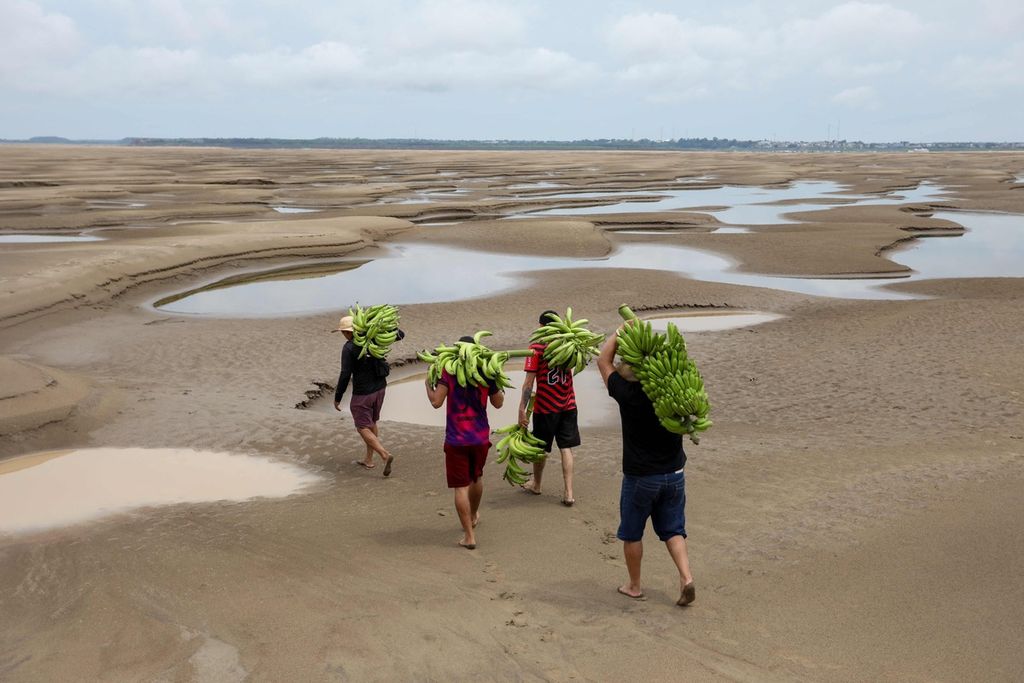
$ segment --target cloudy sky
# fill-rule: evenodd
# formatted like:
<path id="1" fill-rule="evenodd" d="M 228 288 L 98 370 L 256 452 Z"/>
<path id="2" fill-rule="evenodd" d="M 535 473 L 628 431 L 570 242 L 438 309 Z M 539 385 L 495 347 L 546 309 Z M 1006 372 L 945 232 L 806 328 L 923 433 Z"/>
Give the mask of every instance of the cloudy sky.
<path id="1" fill-rule="evenodd" d="M 1024 140 L 1024 0 L 764 1 L 554 0 L 0 0 L 0 139 L 54 134 L 77 138 L 119 138 L 124 136 L 395 137 L 505 139 L 651 138 L 708 137 L 823 139 L 830 135 L 863 140 Z"/>

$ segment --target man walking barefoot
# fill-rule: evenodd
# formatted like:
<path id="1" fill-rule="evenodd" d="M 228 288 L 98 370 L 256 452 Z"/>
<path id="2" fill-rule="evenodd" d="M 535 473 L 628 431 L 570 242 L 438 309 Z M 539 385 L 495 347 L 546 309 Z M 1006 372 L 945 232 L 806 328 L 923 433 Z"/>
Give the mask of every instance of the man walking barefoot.
<path id="1" fill-rule="evenodd" d="M 341 400 L 351 379 L 353 385 L 350 403 L 350 409 L 355 427 L 366 445 L 365 457 L 361 460 L 354 460 L 353 464 L 368 469 L 375 469 L 374 452 L 384 460 L 383 476 L 390 476 L 395 459 L 380 441 L 378 424 L 385 395 L 389 370 L 387 362 L 369 355 L 359 358 L 359 349 L 353 340 L 353 317 L 346 315 L 340 319 L 338 326 L 333 332 L 341 332 L 347 340 L 342 349 L 340 373 L 334 397 L 334 408 L 341 412 Z M 404 333 L 399 329 L 398 339 L 404 338 Z"/>
<path id="2" fill-rule="evenodd" d="M 536 391 L 532 435 L 545 442 L 545 451 L 550 454 L 553 443 L 557 443 L 560 453 L 564 486 L 562 504 L 568 507 L 574 505 L 573 478 L 574 455 L 572 449 L 581 445 L 574 388 L 572 367 L 550 367 L 544 356 L 545 344 L 531 344 L 532 356 L 526 358 L 524 367 L 526 374 L 523 384 L 519 412 L 519 425 L 528 428 L 527 410 L 535 383 Z M 524 489 L 536 495 L 540 494 L 546 458 L 533 464 L 533 477 L 523 485 Z M 548 310 L 539 315 L 539 325 L 546 325 L 552 320 L 547 317 L 555 312 Z"/>
<path id="3" fill-rule="evenodd" d="M 444 446 L 447 486 L 454 490 L 454 503 L 464 534 L 457 544 L 472 551 L 476 546 L 475 528 L 480 520 L 479 509 L 483 492 L 482 472 L 490 447 L 490 429 L 487 414 L 487 402 L 497 409 L 503 407 L 504 393 L 492 380 L 483 386 L 460 386 L 454 377 L 444 370 L 436 387 L 431 387 L 429 377 L 426 381 L 426 392 L 431 405 L 436 409 L 446 403 L 446 429 Z M 463 336 L 460 341 L 473 342 L 473 337 Z"/>
<path id="4" fill-rule="evenodd" d="M 623 444 L 623 477 L 620 496 L 620 525 L 616 536 L 622 541 L 629 580 L 617 590 L 629 598 L 640 599 L 645 597 L 641 585 L 642 539 L 647 520 L 651 517 L 653 529 L 666 546 L 680 576 L 680 596 L 676 603 L 682 607 L 695 601 L 695 589 L 687 552 L 684 509 L 685 497 L 683 468 L 686 460 L 682 445 L 682 436 L 668 431 L 659 422 L 653 406 L 627 364 L 613 365 L 617 347 L 617 335 L 610 335 L 603 347 L 597 360 L 598 367 L 610 395 L 619 405 Z"/>

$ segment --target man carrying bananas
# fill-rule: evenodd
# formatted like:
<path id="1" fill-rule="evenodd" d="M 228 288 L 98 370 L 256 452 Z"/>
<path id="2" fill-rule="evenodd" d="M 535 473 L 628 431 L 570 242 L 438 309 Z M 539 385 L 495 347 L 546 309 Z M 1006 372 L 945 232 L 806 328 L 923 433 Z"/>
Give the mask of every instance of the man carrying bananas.
<path id="1" fill-rule="evenodd" d="M 341 332 L 347 340 L 342 349 L 340 373 L 334 397 L 334 408 L 341 412 L 340 402 L 351 380 L 353 386 L 350 401 L 350 410 L 356 429 L 366 446 L 365 457 L 352 463 L 369 470 L 375 468 L 374 452 L 384 460 L 383 476 L 388 477 L 392 472 L 394 457 L 380 441 L 378 424 L 386 390 L 389 367 L 386 361 L 367 354 L 360 358 L 360 350 L 353 340 L 354 335 L 353 316 L 347 315 L 340 319 L 338 326 L 333 332 Z M 404 338 L 404 332 L 398 329 L 398 339 Z"/>
<path id="2" fill-rule="evenodd" d="M 641 582 L 642 539 L 647 520 L 651 518 L 654 531 L 665 544 L 679 572 L 681 592 L 677 604 L 684 607 L 695 600 L 695 590 L 687 552 L 684 509 L 685 497 L 683 469 L 686 459 L 682 444 L 682 435 L 670 432 L 661 425 L 650 400 L 626 363 L 614 364 L 618 341 L 618 334 L 608 337 L 596 361 L 610 396 L 619 404 L 623 445 L 622 465 L 623 477 L 620 495 L 620 523 L 616 537 L 622 540 L 629 581 L 618 588 L 619 593 L 634 599 L 644 598 Z"/>
<path id="3" fill-rule="evenodd" d="M 475 528 L 480 519 L 479 508 L 483 491 L 482 471 L 490 448 L 490 429 L 487 414 L 487 402 L 499 410 L 504 403 L 504 392 L 493 380 L 488 379 L 485 384 L 463 386 L 445 369 L 436 385 L 432 386 L 431 377 L 426 378 L 426 392 L 431 405 L 436 409 L 446 403 L 446 427 L 444 447 L 447 484 L 454 492 L 454 504 L 465 535 L 457 543 L 470 551 L 476 547 Z M 474 342 L 473 337 L 463 336 L 459 341 Z"/>
<path id="4" fill-rule="evenodd" d="M 530 345 L 533 355 L 525 359 L 526 376 L 523 384 L 519 409 L 519 425 L 528 428 L 528 408 L 534 385 L 536 384 L 532 435 L 545 442 L 545 451 L 550 453 L 553 443 L 557 443 L 560 453 L 564 486 L 562 504 L 568 507 L 574 505 L 573 480 L 573 448 L 581 445 L 573 380 L 573 367 L 568 366 L 551 367 L 544 355 L 545 343 L 534 343 Z M 533 477 L 523 485 L 524 490 L 539 496 L 546 457 L 533 464 Z M 546 310 L 538 317 L 541 327 L 553 321 L 550 315 L 557 315 L 554 311 Z"/>

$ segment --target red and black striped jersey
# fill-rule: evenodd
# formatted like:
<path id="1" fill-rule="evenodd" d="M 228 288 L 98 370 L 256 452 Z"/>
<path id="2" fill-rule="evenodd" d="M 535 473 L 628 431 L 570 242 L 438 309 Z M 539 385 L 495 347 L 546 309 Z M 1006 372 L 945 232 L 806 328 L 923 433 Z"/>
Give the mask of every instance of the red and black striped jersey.
<path id="1" fill-rule="evenodd" d="M 551 368 L 543 355 L 546 345 L 534 343 L 530 345 L 533 355 L 526 358 L 524 369 L 528 372 L 536 373 L 536 395 L 534 412 L 540 414 L 548 414 L 568 411 L 576 409 L 575 394 L 573 384 L 572 367 Z"/>

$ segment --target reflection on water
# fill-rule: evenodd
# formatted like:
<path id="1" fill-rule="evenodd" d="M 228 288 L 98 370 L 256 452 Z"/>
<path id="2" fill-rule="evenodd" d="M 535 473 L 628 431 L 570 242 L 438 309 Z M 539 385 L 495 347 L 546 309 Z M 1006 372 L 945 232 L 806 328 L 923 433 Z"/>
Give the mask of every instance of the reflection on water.
<path id="1" fill-rule="evenodd" d="M 624 198 L 657 195 L 661 197 L 655 201 L 623 200 L 614 204 L 595 206 L 547 209 L 525 213 L 530 217 L 550 215 L 588 215 L 608 213 L 649 213 L 708 207 L 727 207 L 721 209 L 703 211 L 715 216 L 718 221 L 731 225 L 766 225 L 796 223 L 800 221 L 785 217 L 791 213 L 829 209 L 831 201 L 846 205 L 893 205 L 940 200 L 947 194 L 941 187 L 925 182 L 912 189 L 895 191 L 885 195 L 861 195 L 841 194 L 848 187 L 832 181 L 799 181 L 784 187 L 727 186 L 684 190 L 656 190 L 592 193 L 568 193 L 546 196 L 547 199 L 598 198 Z M 804 203 L 777 205 L 771 203 L 788 200 L 805 200 Z"/>
<path id="2" fill-rule="evenodd" d="M 381 419 L 433 426 L 445 426 L 445 408 L 433 409 L 425 396 L 425 371 L 396 381 L 389 382 Z M 617 425 L 619 420 L 617 406 L 609 397 L 596 367 L 589 367 L 574 378 L 579 414 L 579 423 L 582 427 Z M 489 422 L 492 430 L 514 423 L 518 418 L 519 389 L 524 381 L 523 360 L 511 360 L 506 367 L 506 371 L 513 383 L 513 388 L 506 390 L 505 403 L 501 409 L 488 408 Z M 323 401 L 328 406 L 333 413 L 333 405 L 328 401 Z"/>
<path id="3" fill-rule="evenodd" d="M 899 277 L 871 278 L 813 278 L 779 277 L 734 271 L 731 260 L 715 254 L 681 246 L 652 243 L 622 243 L 608 258 L 590 259 L 539 257 L 489 253 L 421 243 L 397 245 L 383 257 L 368 261 L 346 260 L 238 276 L 159 300 L 155 306 L 166 312 L 231 316 L 245 315 L 268 316 L 347 308 L 351 304 L 384 301 L 395 304 L 446 302 L 491 295 L 517 286 L 516 273 L 556 269 L 623 268 L 665 271 L 705 281 L 767 288 L 819 296 L 865 299 L 907 299 L 916 297 L 880 289 L 878 285 L 908 279 L 999 276 L 1024 277 L 1024 229 L 1019 215 L 940 212 L 935 216 L 962 224 L 969 229 L 962 237 L 926 237 L 912 241 L 910 248 L 895 252 L 894 260 L 916 271 Z"/>
<path id="4" fill-rule="evenodd" d="M 785 317 L 777 314 L 758 312 L 743 312 L 724 311 L 713 313 L 696 313 L 692 314 L 652 317 L 643 317 L 651 322 L 654 330 L 659 331 L 665 331 L 669 322 L 674 323 L 679 330 L 684 333 L 721 331 L 749 327 L 780 319 Z"/>
<path id="5" fill-rule="evenodd" d="M 46 529 L 92 520 L 140 507 L 225 500 L 242 501 L 257 497 L 278 497 L 290 495 L 321 479 L 298 467 L 261 457 L 180 449 L 96 448 L 44 453 L 0 461 L 0 534 Z"/>
<path id="6" fill-rule="evenodd" d="M 274 211 L 287 214 L 292 213 L 309 213 L 322 211 L 322 209 L 305 208 L 286 206 L 273 206 Z"/>
<path id="7" fill-rule="evenodd" d="M 51 235 L 29 234 L 6 234 L 0 236 L 0 243 L 49 243 L 72 242 L 81 242 L 100 241 L 105 238 L 93 235 Z"/>
<path id="8" fill-rule="evenodd" d="M 902 249 L 891 255 L 891 259 L 917 271 L 913 279 L 996 277 L 1024 277 L 1024 214 L 977 213 L 946 211 L 934 213 L 934 217 L 958 223 L 968 229 L 961 237 L 937 237 L 914 241 L 921 246 Z"/>
<path id="9" fill-rule="evenodd" d="M 433 409 L 426 397 L 424 385 L 426 373 L 420 372 L 389 383 L 382 415 L 384 420 L 443 427 L 445 423 L 445 408 Z M 573 378 L 579 412 L 579 422 L 582 427 L 613 426 L 619 425 L 619 415 L 616 403 L 610 399 L 595 364 Z M 685 333 L 726 330 L 754 325 L 783 317 L 774 314 L 724 312 L 716 314 L 677 315 L 669 317 L 647 318 L 656 330 L 664 330 L 668 322 L 673 322 Z M 488 408 L 489 420 L 492 430 L 514 423 L 518 418 L 519 389 L 524 380 L 523 360 L 510 360 L 505 369 L 513 384 L 513 388 L 506 391 L 505 403 L 501 409 Z M 318 410 L 334 412 L 333 405 L 328 401 L 321 401 Z"/>

